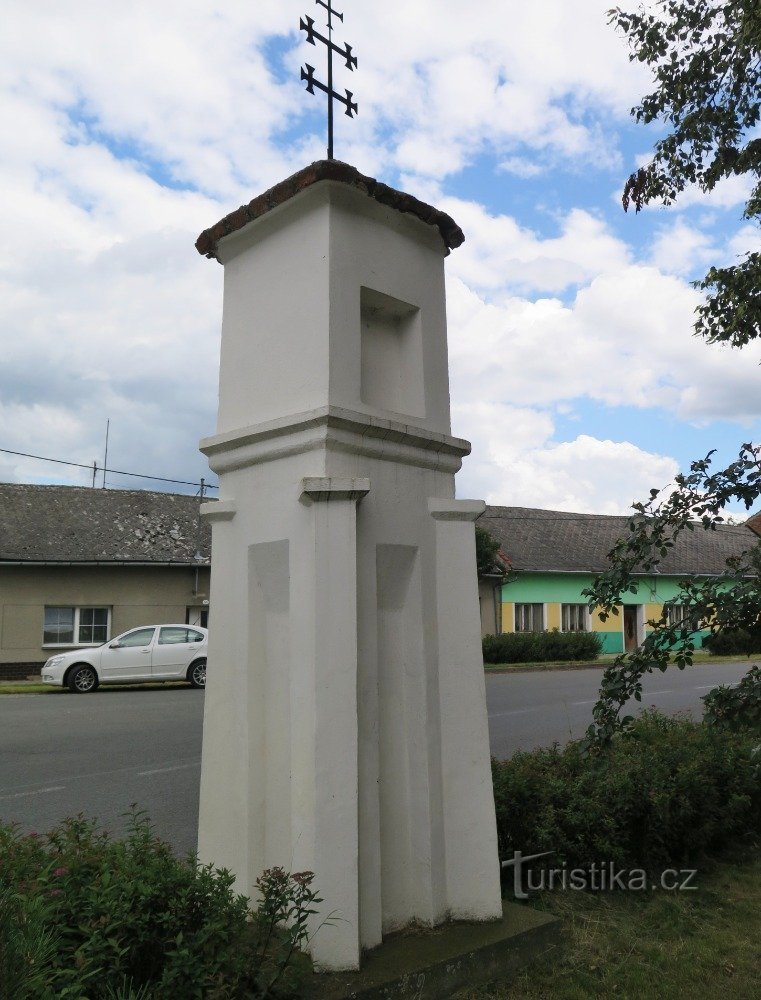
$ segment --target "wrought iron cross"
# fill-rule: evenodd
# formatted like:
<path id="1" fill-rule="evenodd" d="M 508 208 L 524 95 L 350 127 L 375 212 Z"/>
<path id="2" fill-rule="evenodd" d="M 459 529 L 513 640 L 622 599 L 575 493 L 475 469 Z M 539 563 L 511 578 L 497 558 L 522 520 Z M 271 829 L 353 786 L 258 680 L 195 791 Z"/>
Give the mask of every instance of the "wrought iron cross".
<path id="1" fill-rule="evenodd" d="M 345 106 L 345 113 L 349 118 L 358 113 L 358 105 L 352 101 L 353 93 L 345 89 L 345 96 L 336 92 L 333 88 L 333 52 L 344 58 L 346 67 L 352 71 L 357 65 L 357 57 L 353 55 L 351 45 L 347 44 L 342 48 L 336 45 L 332 40 L 333 25 L 332 18 L 336 17 L 343 22 L 343 15 L 332 8 L 332 0 L 315 0 L 316 3 L 325 8 L 328 13 L 328 33 L 327 38 L 314 29 L 314 19 L 306 16 L 300 20 L 300 30 L 306 31 L 308 43 L 315 45 L 315 38 L 326 46 L 328 55 L 328 79 L 327 86 L 314 77 L 315 68 L 307 63 L 301 69 L 301 79 L 306 81 L 306 89 L 311 95 L 315 93 L 315 87 L 328 95 L 328 159 L 333 159 L 333 101 L 337 100 Z"/>

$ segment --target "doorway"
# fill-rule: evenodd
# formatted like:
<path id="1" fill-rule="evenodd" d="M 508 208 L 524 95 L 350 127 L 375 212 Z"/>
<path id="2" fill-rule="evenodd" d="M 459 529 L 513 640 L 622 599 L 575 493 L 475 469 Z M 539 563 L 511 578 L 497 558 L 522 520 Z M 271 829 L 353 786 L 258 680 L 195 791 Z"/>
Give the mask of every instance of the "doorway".
<path id="1" fill-rule="evenodd" d="M 208 628 L 208 603 L 201 606 L 192 606 L 186 608 L 186 624 L 193 626 L 199 626 L 204 628 Z"/>
<path id="2" fill-rule="evenodd" d="M 639 642 L 639 617 L 640 605 L 624 605 L 623 612 L 624 650 L 627 652 L 632 652 L 637 649 Z"/>

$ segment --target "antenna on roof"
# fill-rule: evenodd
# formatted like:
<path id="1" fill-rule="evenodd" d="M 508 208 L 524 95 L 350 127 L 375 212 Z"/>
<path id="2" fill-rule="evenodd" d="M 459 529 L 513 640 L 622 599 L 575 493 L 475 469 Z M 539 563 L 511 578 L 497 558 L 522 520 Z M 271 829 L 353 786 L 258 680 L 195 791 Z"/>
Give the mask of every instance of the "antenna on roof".
<path id="1" fill-rule="evenodd" d="M 108 453 L 108 441 L 109 435 L 110 417 L 107 421 L 105 441 L 105 448 L 103 468 L 103 475 L 102 488 L 105 488 L 106 484 L 107 457 Z"/>

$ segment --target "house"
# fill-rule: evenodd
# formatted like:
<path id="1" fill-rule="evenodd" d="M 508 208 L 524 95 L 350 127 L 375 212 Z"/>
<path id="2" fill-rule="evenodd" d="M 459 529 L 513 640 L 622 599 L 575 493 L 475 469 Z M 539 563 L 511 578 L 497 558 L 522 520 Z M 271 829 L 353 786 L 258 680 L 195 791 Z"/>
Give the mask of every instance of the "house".
<path id="1" fill-rule="evenodd" d="M 211 532 L 199 516 L 199 497 L 154 492 L 24 484 L 0 484 L 0 680 L 33 674 L 53 652 L 98 644 L 132 627 L 167 622 L 207 625 Z"/>
<path id="2" fill-rule="evenodd" d="M 134 626 L 172 621 L 207 626 L 211 532 L 199 513 L 199 497 L 158 492 L 0 483 L 0 679 L 12 679 L 36 672 L 53 651 L 98 644 Z M 501 544 L 492 571 L 478 580 L 483 633 L 557 629 L 565 631 L 592 630 L 601 634 L 604 652 L 619 652 L 643 641 L 648 621 L 660 617 L 662 604 L 678 593 L 678 581 L 686 576 L 714 576 L 723 572 L 728 557 L 740 554 L 757 541 L 761 514 L 738 526 L 721 525 L 713 532 L 684 532 L 656 572 L 641 575 L 637 593 L 628 595 L 620 614 L 603 622 L 589 610 L 582 592 L 606 566 L 606 554 L 627 530 L 629 517 L 570 513 L 519 507 L 488 507 L 478 522 Z"/>
<path id="3" fill-rule="evenodd" d="M 487 571 L 479 570 L 478 579 L 478 589 L 482 636 L 500 633 L 502 629 L 502 594 L 503 582 L 510 571 L 510 561 L 501 549 L 495 555 L 492 566 Z"/>
<path id="4" fill-rule="evenodd" d="M 557 630 L 564 631 L 594 631 L 601 636 L 604 653 L 617 653 L 635 648 L 645 637 L 648 621 L 660 619 L 664 602 L 677 596 L 679 581 L 688 576 L 717 576 L 726 570 L 727 559 L 741 554 L 758 541 L 758 536 L 746 525 L 718 525 L 715 531 L 683 531 L 656 570 L 636 576 L 637 592 L 628 594 L 620 610 L 604 622 L 590 610 L 582 593 L 598 573 L 608 568 L 607 555 L 618 539 L 627 534 L 630 517 L 571 513 L 520 507 L 488 507 L 477 523 L 492 534 L 509 560 L 511 572 L 502 585 L 501 627 L 503 632 Z M 673 615 L 682 618 L 677 605 Z"/>

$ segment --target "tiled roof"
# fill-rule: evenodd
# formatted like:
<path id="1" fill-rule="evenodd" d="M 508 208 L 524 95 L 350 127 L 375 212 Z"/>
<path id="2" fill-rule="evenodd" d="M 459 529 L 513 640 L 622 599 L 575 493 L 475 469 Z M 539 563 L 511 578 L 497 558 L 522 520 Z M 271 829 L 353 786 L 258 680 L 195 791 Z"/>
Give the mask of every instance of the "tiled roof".
<path id="1" fill-rule="evenodd" d="M 628 533 L 629 517 L 571 513 L 520 507 L 488 507 L 477 523 L 488 530 L 499 543 L 515 571 L 599 572 L 608 568 L 606 556 L 617 540 Z M 658 571 L 663 574 L 684 575 L 714 575 L 726 570 L 726 559 L 742 553 L 757 541 L 757 537 L 745 526 L 718 525 L 714 532 L 697 527 L 694 531 L 683 531 L 668 555 L 661 560 Z"/>
<path id="2" fill-rule="evenodd" d="M 198 545 L 205 564 L 210 559 L 210 532 L 208 524 L 202 518 L 199 535 L 199 498 L 165 493 L 76 487 L 17 484 L 0 484 L 0 561 L 101 562 L 125 562 L 198 564 L 194 558 Z"/>
<path id="3" fill-rule="evenodd" d="M 452 250 L 464 243 L 464 236 L 460 228 L 450 216 L 408 194 L 390 187 L 371 177 L 362 174 L 353 166 L 338 160 L 319 160 L 300 170 L 226 216 L 213 226 L 203 231 L 195 243 L 198 253 L 216 259 L 218 242 L 224 237 L 243 228 L 247 224 L 286 202 L 302 191 L 321 181 L 337 181 L 357 189 L 382 204 L 404 213 L 410 213 L 429 225 L 437 227 L 447 248 Z"/>
<path id="4" fill-rule="evenodd" d="M 210 558 L 210 530 L 205 518 L 199 522 L 197 497 L 157 492 L 19 484 L 0 484 L 0 561 L 179 563 L 193 566 L 198 545 L 205 564 Z M 606 557 L 616 540 L 626 534 L 629 517 L 580 514 L 519 507 L 490 507 L 477 522 L 500 542 L 501 551 L 515 571 L 598 572 L 606 568 Z M 662 574 L 717 574 L 724 570 L 727 558 L 743 552 L 758 539 L 747 527 L 721 525 L 714 531 L 684 532 L 659 567 Z"/>

